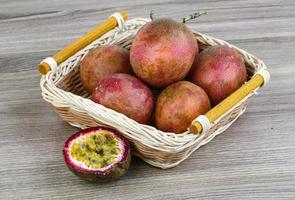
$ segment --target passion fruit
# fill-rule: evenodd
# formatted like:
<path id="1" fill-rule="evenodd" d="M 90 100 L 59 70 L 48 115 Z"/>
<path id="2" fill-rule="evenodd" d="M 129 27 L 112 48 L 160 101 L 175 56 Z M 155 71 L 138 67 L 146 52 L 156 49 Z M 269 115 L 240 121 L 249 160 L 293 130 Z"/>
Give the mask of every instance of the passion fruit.
<path id="1" fill-rule="evenodd" d="M 220 102 L 232 93 L 239 88 L 246 82 L 247 78 L 247 72 L 244 59 L 239 53 L 238 51 L 233 48 L 222 45 L 216 45 L 218 46 L 213 46 L 206 49 L 201 52 L 198 58 L 194 63 L 191 70 L 190 75 L 190 81 L 203 88 L 208 95 L 213 106 L 217 105 Z"/>
<path id="2" fill-rule="evenodd" d="M 120 177 L 126 173 L 129 167 L 131 159 L 130 151 L 130 147 L 128 141 L 116 130 L 104 127 L 93 127 L 80 131 L 68 138 L 64 145 L 63 151 L 64 159 L 69 169 L 75 174 L 81 178 L 88 181 L 93 182 L 98 182 L 109 181 L 114 180 Z"/>
<path id="3" fill-rule="evenodd" d="M 115 73 L 131 73 L 132 71 L 131 66 L 129 60 L 129 52 L 128 50 L 116 45 L 104 45 L 93 49 L 91 49 L 81 62 L 80 67 L 80 76 L 81 82 L 88 93 L 92 93 L 96 87 L 98 82 L 104 78 Z"/>
<path id="4" fill-rule="evenodd" d="M 155 120 L 157 128 L 163 131 L 179 133 L 183 133 L 194 119 L 200 115 L 205 113 L 211 108 L 210 101 L 207 95 L 203 89 L 196 85 L 190 82 L 186 81 L 180 81 L 170 85 L 163 90 L 159 96 L 157 100 L 155 112 Z"/>
<path id="5" fill-rule="evenodd" d="M 198 53 L 198 44 L 193 34 L 185 24 L 174 21 L 170 19 L 158 19 L 144 25 L 139 31 L 133 40 L 130 52 L 130 60 L 133 71 L 140 79 L 152 86 L 158 88 L 162 88 L 172 83 L 183 79 L 189 71 L 192 65 L 197 51 Z"/>
<path id="6" fill-rule="evenodd" d="M 137 78 L 127 74 L 118 73 L 107 77 L 99 82 L 97 88 L 92 92 L 91 100 L 123 114 L 132 119 L 140 123 L 144 124 L 148 123 L 151 117 L 154 105 L 153 99 L 153 95 L 150 89 L 142 82 Z"/>

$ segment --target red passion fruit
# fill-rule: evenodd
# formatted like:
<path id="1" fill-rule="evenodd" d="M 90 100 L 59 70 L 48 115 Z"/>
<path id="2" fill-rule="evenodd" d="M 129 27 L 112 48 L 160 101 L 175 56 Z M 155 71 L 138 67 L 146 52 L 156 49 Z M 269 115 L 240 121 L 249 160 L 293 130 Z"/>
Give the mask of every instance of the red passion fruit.
<path id="1" fill-rule="evenodd" d="M 93 93 L 92 92 L 91 100 L 123 114 L 132 119 L 140 123 L 148 123 L 151 117 L 154 105 L 153 99 L 153 95 L 150 89 L 141 81 L 135 77 L 127 74 L 122 74 L 118 73 L 110 76 L 104 79 L 99 82 L 97 87 Z"/>
<path id="2" fill-rule="evenodd" d="M 176 22 L 176 21 L 169 19 L 158 19 L 144 25 L 139 31 L 133 40 L 130 52 L 130 60 L 134 73 L 141 79 L 153 87 L 161 88 L 184 78 L 189 71 L 194 60 L 196 52 L 198 52 L 198 44 L 192 32 L 187 28 L 185 24 Z"/>
<path id="3" fill-rule="evenodd" d="M 68 138 L 64 145 L 63 151 L 64 159 L 68 167 L 73 173 L 77 175 L 81 178 L 86 180 L 92 182 L 108 181 L 116 179 L 120 177 L 126 173 L 129 167 L 131 158 L 129 144 L 127 140 L 117 131 L 109 128 L 101 127 L 93 127 L 95 128 L 90 128 L 80 131 Z"/>
<path id="4" fill-rule="evenodd" d="M 247 78 L 247 74 L 244 60 L 240 54 L 234 49 L 223 45 L 216 46 L 210 47 L 201 52 L 198 58 L 194 63 L 190 73 L 190 77 L 192 82 L 199 86 L 203 88 L 208 95 L 210 99 L 213 106 L 217 105 L 220 102 L 244 84 Z"/>
<path id="5" fill-rule="evenodd" d="M 188 127 L 195 118 L 202 114 L 204 114 L 211 108 L 210 101 L 207 95 L 203 89 L 196 85 L 190 82 L 186 81 L 180 81 L 170 85 L 162 91 L 157 100 L 155 112 L 155 120 L 157 128 L 163 131 L 179 133 L 186 131 Z"/>
<path id="6" fill-rule="evenodd" d="M 82 59 L 80 66 L 80 76 L 81 82 L 87 92 L 91 93 L 94 90 L 98 82 L 104 78 L 112 74 L 117 73 L 131 73 L 132 70 L 130 65 L 129 58 L 129 51 L 119 46 L 115 45 L 104 45 L 93 49 L 89 51 L 87 55 Z"/>

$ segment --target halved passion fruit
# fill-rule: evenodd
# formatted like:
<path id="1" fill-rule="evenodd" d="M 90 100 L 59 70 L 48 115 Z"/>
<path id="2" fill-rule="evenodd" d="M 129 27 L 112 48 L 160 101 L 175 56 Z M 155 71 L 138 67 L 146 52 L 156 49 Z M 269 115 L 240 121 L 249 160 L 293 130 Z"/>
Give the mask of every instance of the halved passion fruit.
<path id="1" fill-rule="evenodd" d="M 130 147 L 128 141 L 117 131 L 113 129 L 102 127 L 95 127 L 83 130 L 71 136 L 65 143 L 63 150 L 64 158 L 67 165 L 71 171 L 80 177 L 91 182 L 95 182 L 113 180 L 118 178 L 126 173 L 129 167 L 131 158 L 130 151 Z"/>

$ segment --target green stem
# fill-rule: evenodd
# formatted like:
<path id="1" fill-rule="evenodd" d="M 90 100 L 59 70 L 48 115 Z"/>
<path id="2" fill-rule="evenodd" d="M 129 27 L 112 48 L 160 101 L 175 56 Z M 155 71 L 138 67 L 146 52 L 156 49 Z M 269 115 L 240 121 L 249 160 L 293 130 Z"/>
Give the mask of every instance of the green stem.
<path id="1" fill-rule="evenodd" d="M 190 15 L 189 16 L 182 19 L 182 23 L 185 23 L 190 20 L 195 19 L 203 15 L 207 15 L 207 12 L 205 11 L 199 11 L 201 12 L 197 12 Z"/>
<path id="2" fill-rule="evenodd" d="M 153 18 L 154 14 L 154 11 L 152 9 L 150 12 L 150 18 L 153 22 L 154 20 L 154 16 Z"/>

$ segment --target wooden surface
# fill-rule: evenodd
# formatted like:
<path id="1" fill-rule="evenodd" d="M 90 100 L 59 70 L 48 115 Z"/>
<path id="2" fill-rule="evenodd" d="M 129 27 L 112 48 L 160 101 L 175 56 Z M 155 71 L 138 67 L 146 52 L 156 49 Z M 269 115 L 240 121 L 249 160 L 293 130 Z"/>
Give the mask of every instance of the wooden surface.
<path id="1" fill-rule="evenodd" d="M 119 1 L 113 0 L 92 0 L 87 2 L 76 0 L 67 1 L 35 0 L 22 1 L 12 0 L 1 0 L 0 7 L 0 199 L 156 199 L 295 199 L 295 36 L 295 2 L 291 0 L 280 1 L 276 0 L 232 0 L 188 1 L 152 0 L 148 1 L 138 0 Z M 61 120 L 41 98 L 39 84 L 40 77 L 35 67 L 44 58 L 49 56 L 105 19 L 112 13 L 124 7 L 130 13 L 130 17 L 147 17 L 150 9 L 154 9 L 155 17 L 172 17 L 177 20 L 199 8 L 209 11 L 209 15 L 187 24 L 196 30 L 228 41 L 258 56 L 269 66 L 272 77 L 271 83 L 259 92 L 258 97 L 254 98 L 245 114 L 224 133 L 196 152 L 187 160 L 175 168 L 168 170 L 161 170 L 153 167 L 134 157 L 131 168 L 126 176 L 117 182 L 95 185 L 84 182 L 68 171 L 64 163 L 61 151 L 64 141 L 77 130 Z"/>

